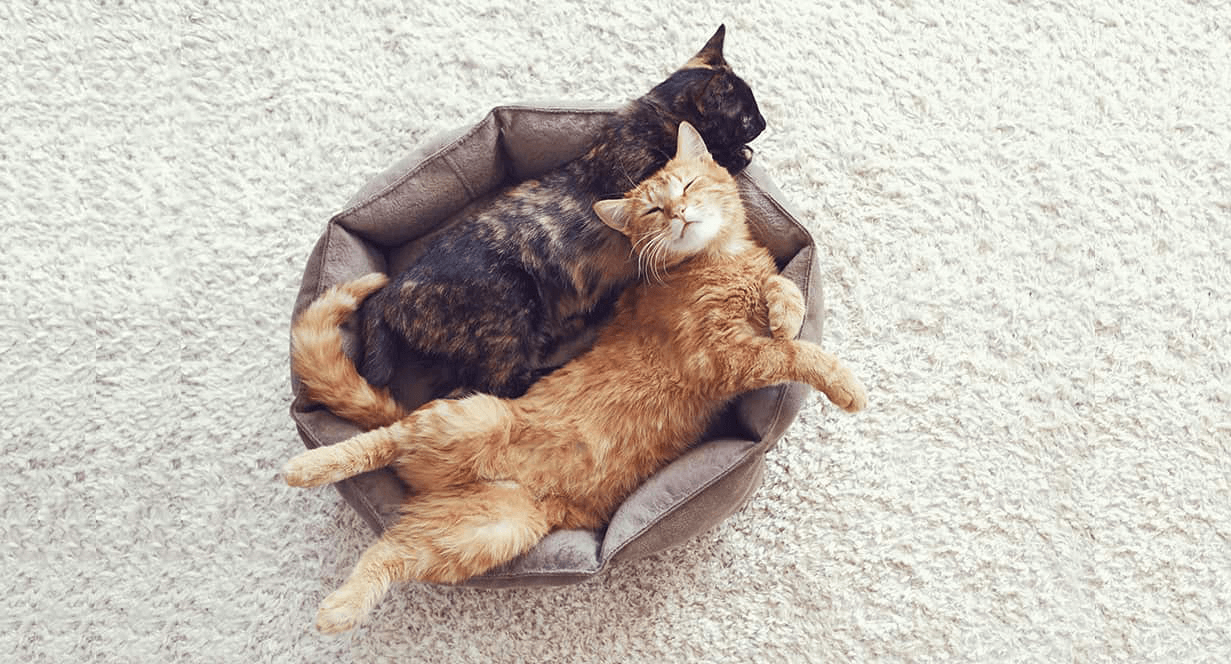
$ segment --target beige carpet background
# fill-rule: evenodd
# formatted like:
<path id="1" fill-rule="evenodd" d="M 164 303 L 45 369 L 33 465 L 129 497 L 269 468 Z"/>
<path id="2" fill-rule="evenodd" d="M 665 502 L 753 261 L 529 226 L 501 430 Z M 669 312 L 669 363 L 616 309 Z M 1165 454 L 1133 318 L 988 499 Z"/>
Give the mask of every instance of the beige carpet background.
<path id="1" fill-rule="evenodd" d="M 1227 2 L 845 2 L 696 4 L 560 2 L 525 10 L 484 2 L 17 2 L 0 7 L 0 660 L 19 662 L 602 662 L 943 661 L 1231 661 L 1231 10 Z M 534 99 L 615 102 L 639 95 L 690 56 L 724 20 L 729 58 L 754 88 L 769 123 L 756 157 L 802 213 L 824 250 L 826 344 L 855 367 L 872 392 L 869 411 L 847 418 L 815 399 L 770 456 L 764 487 L 727 523 L 685 545 L 573 587 L 494 591 L 399 585 L 365 628 L 342 639 L 321 638 L 310 628 L 317 602 L 341 581 L 371 536 L 333 490 L 293 491 L 278 480 L 281 462 L 302 448 L 288 417 L 287 320 L 303 265 L 326 220 L 366 180 L 436 132 L 476 121 L 494 104 Z"/>

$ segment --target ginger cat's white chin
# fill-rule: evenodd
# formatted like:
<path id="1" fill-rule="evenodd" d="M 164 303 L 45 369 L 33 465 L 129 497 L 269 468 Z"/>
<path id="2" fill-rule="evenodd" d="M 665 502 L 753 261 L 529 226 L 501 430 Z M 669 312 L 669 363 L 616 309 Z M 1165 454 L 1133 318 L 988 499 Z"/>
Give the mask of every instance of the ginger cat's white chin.
<path id="1" fill-rule="evenodd" d="M 671 221 L 671 231 L 674 238 L 670 248 L 676 253 L 690 255 L 697 253 L 708 247 L 720 231 L 723 223 L 720 215 L 712 213 L 708 210 L 699 210 L 695 212 L 691 211 L 686 215 L 687 223 L 677 218 Z"/>

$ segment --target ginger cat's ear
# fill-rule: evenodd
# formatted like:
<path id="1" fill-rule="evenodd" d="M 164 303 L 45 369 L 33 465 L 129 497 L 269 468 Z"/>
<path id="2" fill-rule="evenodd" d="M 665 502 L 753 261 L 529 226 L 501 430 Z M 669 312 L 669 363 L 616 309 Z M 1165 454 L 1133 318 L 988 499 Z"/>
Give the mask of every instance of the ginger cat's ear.
<path id="1" fill-rule="evenodd" d="M 593 210 L 606 225 L 622 233 L 627 233 L 629 218 L 626 199 L 610 199 L 597 201 L 593 206 Z"/>
<path id="2" fill-rule="evenodd" d="M 692 125 L 686 121 L 680 123 L 678 131 L 676 159 L 712 159 L 702 137 Z"/>

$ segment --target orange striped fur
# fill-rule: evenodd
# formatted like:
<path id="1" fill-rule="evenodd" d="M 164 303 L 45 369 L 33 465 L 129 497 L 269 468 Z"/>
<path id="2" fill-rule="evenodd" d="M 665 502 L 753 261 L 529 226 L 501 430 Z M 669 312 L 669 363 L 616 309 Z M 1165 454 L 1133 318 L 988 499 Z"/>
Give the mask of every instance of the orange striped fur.
<path id="1" fill-rule="evenodd" d="M 358 307 L 363 299 L 383 286 L 388 280 L 384 274 L 372 273 L 351 281 L 332 287 L 311 304 L 297 319 L 292 327 L 292 369 L 302 382 L 307 395 L 341 417 L 353 421 L 369 430 L 396 422 L 406 416 L 406 411 L 396 402 L 387 388 L 374 388 L 360 376 L 353 362 L 344 354 L 340 326 Z"/>

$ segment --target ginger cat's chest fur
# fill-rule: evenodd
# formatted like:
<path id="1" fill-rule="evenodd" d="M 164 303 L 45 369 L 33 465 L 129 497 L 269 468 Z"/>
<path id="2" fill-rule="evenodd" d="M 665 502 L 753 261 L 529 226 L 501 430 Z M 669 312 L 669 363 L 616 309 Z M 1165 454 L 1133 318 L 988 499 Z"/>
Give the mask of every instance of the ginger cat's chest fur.
<path id="1" fill-rule="evenodd" d="M 746 250 L 735 256 L 697 258 L 659 284 L 640 284 L 622 297 L 616 318 L 604 330 L 594 348 L 534 387 L 514 404 L 527 428 L 515 438 L 513 454 L 522 457 L 520 471 L 499 479 L 515 480 L 541 496 L 557 495 L 571 508 L 564 527 L 592 527 L 606 521 L 621 499 L 643 479 L 698 438 L 723 406 L 739 392 L 727 377 L 748 359 L 733 353 L 732 340 L 769 334 L 768 310 L 761 287 L 776 271 L 767 251 L 748 242 Z"/>
<path id="2" fill-rule="evenodd" d="M 621 295 L 613 320 L 604 328 L 592 349 L 533 386 L 523 397 L 509 404 L 522 428 L 510 437 L 508 474 L 488 478 L 514 480 L 560 512 L 553 515 L 563 527 L 595 527 L 607 521 L 622 499 L 644 479 L 695 441 L 729 400 L 745 389 L 739 377 L 754 358 L 739 351 L 741 341 L 770 336 L 770 319 L 764 287 L 777 272 L 768 251 L 751 240 L 735 180 L 713 162 L 698 134 L 682 123 L 677 157 L 621 200 L 595 204 L 600 219 L 630 238 L 646 278 Z"/>

